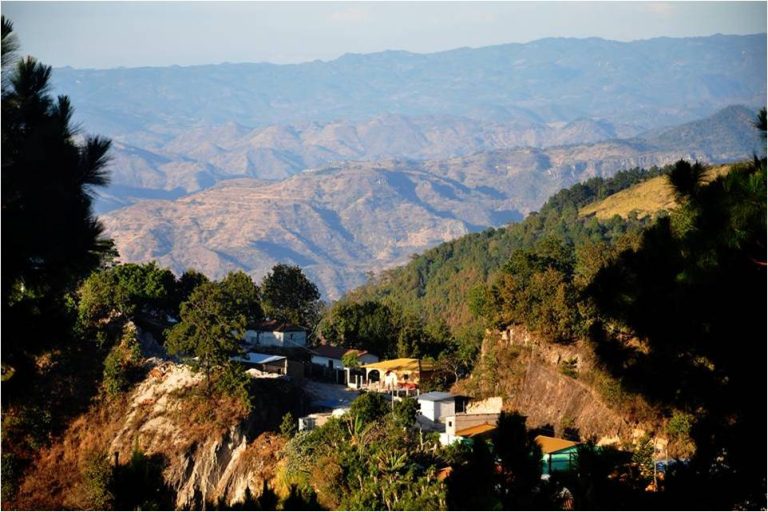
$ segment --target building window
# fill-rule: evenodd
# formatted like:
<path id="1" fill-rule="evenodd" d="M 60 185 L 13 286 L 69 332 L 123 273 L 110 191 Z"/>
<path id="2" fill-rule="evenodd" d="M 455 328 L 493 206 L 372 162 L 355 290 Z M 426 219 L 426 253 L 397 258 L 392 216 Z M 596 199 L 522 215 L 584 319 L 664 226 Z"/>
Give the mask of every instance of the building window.
<path id="1" fill-rule="evenodd" d="M 452 425 L 452 421 L 449 421 L 448 424 L 449 428 L 450 427 L 454 426 Z"/>

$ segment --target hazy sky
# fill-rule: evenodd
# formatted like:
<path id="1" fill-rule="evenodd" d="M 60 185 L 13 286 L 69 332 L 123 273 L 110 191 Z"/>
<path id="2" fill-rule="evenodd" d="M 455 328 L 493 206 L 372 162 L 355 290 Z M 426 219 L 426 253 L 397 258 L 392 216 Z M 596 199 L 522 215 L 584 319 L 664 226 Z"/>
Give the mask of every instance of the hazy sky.
<path id="1" fill-rule="evenodd" d="M 111 2 L 19 2 L 3 0 L 0 8 L 14 23 L 24 54 L 30 54 L 53 66 L 96 67 L 182 65 L 228 62 L 258 62 L 293 63 L 317 59 L 330 60 L 348 52 L 365 53 L 389 49 L 402 49 L 417 52 L 432 52 L 466 46 L 476 47 L 511 42 L 526 42 L 545 37 L 600 37 L 624 41 L 662 36 L 688 36 L 766 32 L 766 2 L 401 2 Z"/>

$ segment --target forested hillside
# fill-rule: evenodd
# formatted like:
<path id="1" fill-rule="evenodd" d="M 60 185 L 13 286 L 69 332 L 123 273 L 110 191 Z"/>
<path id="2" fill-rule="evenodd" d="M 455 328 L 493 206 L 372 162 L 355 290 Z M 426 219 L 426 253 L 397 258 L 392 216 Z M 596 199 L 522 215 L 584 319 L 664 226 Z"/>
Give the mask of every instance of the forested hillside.
<path id="1" fill-rule="evenodd" d="M 417 256 L 408 265 L 388 272 L 335 305 L 326 316 L 323 333 L 336 340 L 368 348 L 389 347 L 390 355 L 434 357 L 444 374 L 443 387 L 458 379 L 455 389 L 476 396 L 499 395 L 534 421 L 590 432 L 600 431 L 595 414 L 606 422 L 614 413 L 629 423 L 651 421 L 644 427 L 666 436 L 674 456 L 691 457 L 691 468 L 667 483 L 667 499 L 686 502 L 693 481 L 707 481 L 711 486 L 700 503 L 719 503 L 721 507 L 761 504 L 765 480 L 761 461 L 750 456 L 750 439 L 757 439 L 765 428 L 764 408 L 749 405 L 750 375 L 765 375 L 765 225 L 765 160 L 732 164 L 727 172 L 681 161 L 668 168 L 620 173 L 610 180 L 596 179 L 560 192 L 520 224 L 465 237 Z M 579 215 L 579 208 L 661 174 L 674 196 L 673 209 L 639 217 L 633 213 L 604 220 Z M 403 322 L 390 325 L 390 342 L 347 335 L 350 326 L 367 326 L 371 334 L 370 319 L 380 326 L 388 315 Z M 425 327 L 420 336 L 412 333 L 419 318 Z M 720 473 L 712 474 L 711 467 L 723 465 Z M 610 412 L 596 412 L 602 402 Z M 764 116 L 757 123 L 765 131 Z"/>
<path id="2" fill-rule="evenodd" d="M 668 173 L 671 167 L 646 169 L 636 169 L 620 172 L 611 178 L 594 178 L 559 192 L 550 198 L 538 212 L 533 212 L 521 222 L 497 229 L 490 229 L 445 243 L 420 255 L 415 255 L 407 265 L 386 271 L 365 285 L 348 294 L 347 299 L 357 302 L 380 301 L 413 316 L 423 319 L 427 325 L 445 324 L 454 336 L 478 344 L 485 326 L 472 309 L 478 295 L 489 280 L 510 258 L 515 250 L 532 249 L 547 240 L 565 244 L 569 251 L 598 243 L 612 243 L 628 233 L 635 233 L 650 220 L 611 218 L 602 222 L 595 218 L 579 217 L 579 209 L 643 181 Z"/>

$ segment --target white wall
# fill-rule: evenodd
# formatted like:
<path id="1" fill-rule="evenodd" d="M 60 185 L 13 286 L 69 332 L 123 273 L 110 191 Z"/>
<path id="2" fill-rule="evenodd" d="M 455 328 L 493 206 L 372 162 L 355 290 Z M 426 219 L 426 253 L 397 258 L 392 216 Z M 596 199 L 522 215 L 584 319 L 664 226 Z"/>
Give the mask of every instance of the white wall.
<path id="1" fill-rule="evenodd" d="M 444 401 L 435 403 L 435 411 L 436 421 L 440 421 L 446 417 L 455 415 L 455 399 L 452 399 Z"/>
<path id="2" fill-rule="evenodd" d="M 445 418 L 446 426 L 446 434 L 455 435 L 457 431 L 460 431 L 475 426 L 487 423 L 488 424 L 493 425 L 497 424 L 499 413 L 479 414 L 473 414 L 461 413 L 455 415 L 449 416 Z"/>
<path id="3" fill-rule="evenodd" d="M 441 421 L 441 417 L 444 420 L 447 416 L 451 416 L 455 415 L 455 399 L 451 398 L 440 402 L 436 402 L 429 400 L 418 400 L 422 414 L 432 421 Z"/>
<path id="4" fill-rule="evenodd" d="M 438 416 L 436 414 L 436 403 L 432 401 L 426 400 L 419 400 L 420 410 L 421 414 L 426 417 L 432 421 L 437 421 Z"/>
<path id="5" fill-rule="evenodd" d="M 281 340 L 286 347 L 306 346 L 306 332 L 301 331 L 297 332 L 291 332 L 277 333 L 281 335 Z"/>
<path id="6" fill-rule="evenodd" d="M 252 344 L 257 344 L 261 346 L 291 347 L 302 346 L 306 346 L 306 332 L 277 332 L 263 331 L 247 330 L 245 334 L 245 342 Z"/>

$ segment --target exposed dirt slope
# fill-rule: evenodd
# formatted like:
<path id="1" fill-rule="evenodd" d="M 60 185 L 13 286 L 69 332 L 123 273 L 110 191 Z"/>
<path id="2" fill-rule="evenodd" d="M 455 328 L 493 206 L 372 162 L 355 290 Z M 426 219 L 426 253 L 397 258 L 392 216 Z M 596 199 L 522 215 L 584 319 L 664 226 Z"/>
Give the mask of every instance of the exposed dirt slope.
<path id="1" fill-rule="evenodd" d="M 84 474 L 87 459 L 95 454 L 113 461 L 116 454 L 119 464 L 126 464 L 137 447 L 147 456 L 158 455 L 167 462 L 163 475 L 166 485 L 176 492 L 176 508 L 194 508 L 196 498 L 216 503 L 222 497 L 228 504 L 242 500 L 247 486 L 257 495 L 264 480 L 271 481 L 284 441 L 280 436 L 264 432 L 265 428 L 273 428 L 295 396 L 292 384 L 276 379 L 259 380 L 260 397 L 250 413 L 240 400 L 224 396 L 205 397 L 202 393 L 201 376 L 180 365 L 155 361 L 147 377 L 129 395 L 94 405 L 89 412 L 74 421 L 62 437 L 44 450 L 23 482 L 14 509 L 39 509 L 93 508 Z"/>

